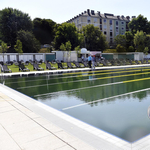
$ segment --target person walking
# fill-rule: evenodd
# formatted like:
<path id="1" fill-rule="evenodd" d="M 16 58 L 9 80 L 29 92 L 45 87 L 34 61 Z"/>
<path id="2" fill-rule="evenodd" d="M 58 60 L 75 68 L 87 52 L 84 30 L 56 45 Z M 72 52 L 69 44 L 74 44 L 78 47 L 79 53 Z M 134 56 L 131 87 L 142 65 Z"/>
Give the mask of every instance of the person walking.
<path id="1" fill-rule="evenodd" d="M 91 68 L 91 64 L 92 58 L 90 54 L 89 54 L 88 58 L 88 62 L 89 68 Z"/>
<path id="2" fill-rule="evenodd" d="M 92 69 L 95 69 L 95 63 L 96 59 L 94 54 L 92 57 Z"/>

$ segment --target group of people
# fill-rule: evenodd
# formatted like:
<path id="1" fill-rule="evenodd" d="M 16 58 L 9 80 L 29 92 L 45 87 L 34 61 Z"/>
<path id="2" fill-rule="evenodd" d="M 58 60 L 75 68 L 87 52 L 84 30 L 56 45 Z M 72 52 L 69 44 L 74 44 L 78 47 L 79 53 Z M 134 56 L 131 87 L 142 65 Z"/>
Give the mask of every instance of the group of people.
<path id="1" fill-rule="evenodd" d="M 96 60 L 95 55 L 91 55 L 93 56 L 89 55 L 88 58 L 89 69 L 90 68 L 95 69 L 95 62 Z M 91 67 L 91 65 L 92 65 L 92 66 Z"/>

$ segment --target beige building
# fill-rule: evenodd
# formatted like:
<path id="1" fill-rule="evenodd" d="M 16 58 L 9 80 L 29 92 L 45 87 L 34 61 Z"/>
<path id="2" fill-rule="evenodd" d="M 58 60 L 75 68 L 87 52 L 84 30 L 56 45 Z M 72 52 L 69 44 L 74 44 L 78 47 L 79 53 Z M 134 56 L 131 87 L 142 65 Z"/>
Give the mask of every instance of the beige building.
<path id="1" fill-rule="evenodd" d="M 67 21 L 69 23 L 75 23 L 76 27 L 81 30 L 82 26 L 85 26 L 89 24 L 93 24 L 95 26 L 100 28 L 100 29 L 106 37 L 106 38 L 110 45 L 113 43 L 115 36 L 117 36 L 119 34 L 125 34 L 126 31 L 129 31 L 128 24 L 130 21 L 130 17 L 128 16 L 124 17 L 123 15 L 121 16 L 114 16 L 114 14 L 110 14 L 106 13 L 102 14 L 98 11 L 99 12 L 94 12 L 94 10 L 91 10 L 91 12 L 88 8 L 87 11 L 85 11 L 82 13 Z M 134 17 L 133 15 L 132 19 Z"/>

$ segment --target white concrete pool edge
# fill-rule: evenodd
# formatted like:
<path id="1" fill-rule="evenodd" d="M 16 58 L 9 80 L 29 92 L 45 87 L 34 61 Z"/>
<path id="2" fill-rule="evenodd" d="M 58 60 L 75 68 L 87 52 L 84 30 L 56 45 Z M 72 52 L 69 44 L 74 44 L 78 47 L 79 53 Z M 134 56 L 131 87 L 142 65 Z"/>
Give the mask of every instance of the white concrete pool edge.
<path id="1" fill-rule="evenodd" d="M 18 75 L 23 76 L 21 75 L 26 75 L 35 74 L 33 75 L 39 74 L 50 73 L 54 73 L 55 75 L 55 73 L 70 72 L 82 71 L 93 70 L 90 68 L 78 68 L 76 69 L 67 69 L 57 70 L 53 70 L 37 71 L 23 72 L 7 73 L 0 73 L 0 76 L 13 76 Z M 102 69 L 111 69 L 120 68 L 124 68 L 139 67 L 146 67 L 150 66 L 150 64 L 143 64 L 139 65 L 133 65 L 117 66 L 110 66 L 96 67 L 95 70 Z"/>
<path id="2" fill-rule="evenodd" d="M 0 85 L 0 91 L 9 97 L 13 99 L 30 110 L 40 115 L 63 129 L 68 132 L 92 146 L 96 148 L 97 149 L 102 149 L 100 148 L 106 149 L 117 150 L 122 149 L 126 149 L 126 150 L 130 149 L 134 150 L 135 149 L 141 149 L 150 148 L 150 135 L 147 136 L 136 142 L 131 144 L 121 139 L 103 131 L 89 125 L 72 117 L 65 114 L 57 110 L 43 104 L 27 96 L 12 89 L 1 84 Z M 53 115 L 53 119 L 49 117 L 50 113 L 52 117 Z"/>

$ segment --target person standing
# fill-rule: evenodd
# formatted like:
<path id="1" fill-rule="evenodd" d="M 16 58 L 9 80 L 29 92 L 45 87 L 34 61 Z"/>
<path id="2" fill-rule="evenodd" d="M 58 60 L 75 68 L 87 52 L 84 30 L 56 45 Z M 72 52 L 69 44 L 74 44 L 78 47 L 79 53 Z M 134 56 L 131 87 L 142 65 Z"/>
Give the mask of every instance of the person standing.
<path id="1" fill-rule="evenodd" d="M 91 68 L 91 64 L 92 58 L 90 54 L 88 57 L 88 60 L 89 68 Z"/>
<path id="2" fill-rule="evenodd" d="M 95 55 L 93 55 L 92 60 L 92 69 L 95 69 L 95 62 L 96 60 Z"/>

